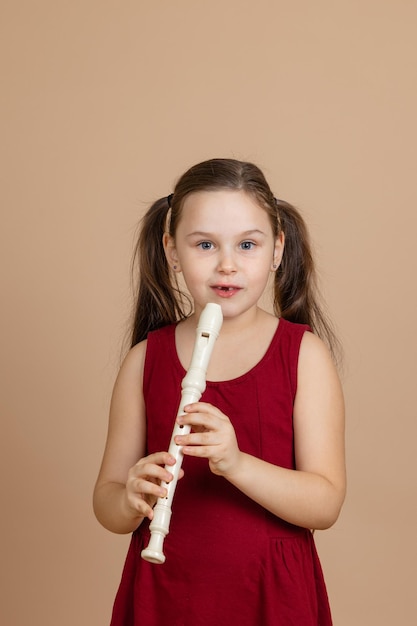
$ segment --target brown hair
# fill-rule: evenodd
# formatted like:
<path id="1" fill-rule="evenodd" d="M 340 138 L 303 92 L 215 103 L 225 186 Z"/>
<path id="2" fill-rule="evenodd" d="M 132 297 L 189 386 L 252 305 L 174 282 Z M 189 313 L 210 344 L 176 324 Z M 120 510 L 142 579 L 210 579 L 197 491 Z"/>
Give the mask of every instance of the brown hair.
<path id="1" fill-rule="evenodd" d="M 321 304 L 321 299 L 318 293 L 316 275 L 307 228 L 298 210 L 288 203 L 275 198 L 261 170 L 254 164 L 231 159 L 212 159 L 191 167 L 178 181 L 171 196 L 156 201 L 144 216 L 140 235 L 135 249 L 134 260 L 138 263 L 139 277 L 131 342 L 132 346 L 144 339 L 150 331 L 186 318 L 192 309 L 189 299 L 172 279 L 164 251 L 162 239 L 167 226 L 168 213 L 170 208 L 169 233 L 174 238 L 185 197 L 194 192 L 224 189 L 242 190 L 252 195 L 269 216 L 275 238 L 282 230 L 285 235 L 284 253 L 280 266 L 275 274 L 274 293 L 274 313 L 292 322 L 307 324 L 327 343 L 334 355 L 337 351 L 337 340 Z"/>

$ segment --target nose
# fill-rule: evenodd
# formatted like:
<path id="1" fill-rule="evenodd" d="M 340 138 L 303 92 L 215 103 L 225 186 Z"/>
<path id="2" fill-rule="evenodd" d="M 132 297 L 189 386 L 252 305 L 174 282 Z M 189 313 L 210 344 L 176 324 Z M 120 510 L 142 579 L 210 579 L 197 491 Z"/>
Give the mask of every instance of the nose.
<path id="1" fill-rule="evenodd" d="M 228 250 L 223 250 L 220 254 L 218 262 L 218 270 L 219 272 L 227 275 L 235 273 L 237 271 L 236 262 L 232 251 Z"/>

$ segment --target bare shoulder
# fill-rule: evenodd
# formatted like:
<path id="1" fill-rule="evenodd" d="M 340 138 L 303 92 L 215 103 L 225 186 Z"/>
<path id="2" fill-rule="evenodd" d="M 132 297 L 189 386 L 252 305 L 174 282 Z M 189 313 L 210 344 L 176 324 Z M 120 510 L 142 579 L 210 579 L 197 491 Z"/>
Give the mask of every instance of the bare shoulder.
<path id="1" fill-rule="evenodd" d="M 120 387 L 124 388 L 129 387 L 132 385 L 136 388 L 138 383 L 141 385 L 143 377 L 144 366 L 146 354 L 146 348 L 147 342 L 145 340 L 131 348 L 125 357 L 123 361 L 116 379 L 113 392 L 113 396 L 117 393 Z"/>
<path id="2" fill-rule="evenodd" d="M 329 350 L 323 341 L 311 332 L 306 332 L 302 340 L 299 354 L 297 392 L 295 402 L 295 420 L 304 422 L 309 420 L 313 424 L 323 423 L 326 419 L 334 424 L 338 422 L 342 429 L 344 418 L 344 401 L 342 387 L 336 366 Z"/>
<path id="3" fill-rule="evenodd" d="M 338 378 L 338 374 L 336 366 L 329 350 L 325 343 L 316 335 L 311 332 L 305 332 L 301 342 L 299 355 L 298 370 L 299 377 L 315 377 L 320 376 L 326 373 L 330 376 Z"/>
<path id="4" fill-rule="evenodd" d="M 143 375 L 146 352 L 146 340 L 130 349 L 123 362 L 119 371 L 113 390 L 110 408 L 108 434 L 99 481 L 111 481 L 124 483 L 128 470 L 143 456 L 145 448 L 146 432 L 145 410 L 142 387 L 143 383 Z"/>
<path id="5" fill-rule="evenodd" d="M 301 342 L 298 367 L 298 379 L 294 410 L 294 422 L 296 431 L 298 435 L 298 448 L 303 450 L 302 459 L 309 458 L 315 449 L 311 441 L 317 441 L 320 436 L 324 440 L 328 438 L 340 442 L 336 447 L 341 455 L 344 426 L 344 401 L 342 388 L 337 370 L 329 350 L 322 340 L 310 332 L 306 332 Z"/>
<path id="6" fill-rule="evenodd" d="M 147 343 L 146 340 L 132 347 L 124 359 L 116 379 L 113 391 L 110 412 L 110 422 L 119 421 L 124 416 L 138 416 L 139 408 L 143 403 L 142 385 Z"/>
<path id="7" fill-rule="evenodd" d="M 147 344 L 147 340 L 144 340 L 132 347 L 127 354 L 122 364 L 121 371 L 127 370 L 129 372 L 131 371 L 136 373 L 144 371 L 143 370 L 146 354 Z"/>
<path id="8" fill-rule="evenodd" d="M 323 354 L 324 357 L 326 355 L 330 356 L 330 352 L 325 344 L 317 335 L 310 331 L 306 331 L 302 337 L 300 355 L 307 356 L 311 356 L 319 352 Z"/>

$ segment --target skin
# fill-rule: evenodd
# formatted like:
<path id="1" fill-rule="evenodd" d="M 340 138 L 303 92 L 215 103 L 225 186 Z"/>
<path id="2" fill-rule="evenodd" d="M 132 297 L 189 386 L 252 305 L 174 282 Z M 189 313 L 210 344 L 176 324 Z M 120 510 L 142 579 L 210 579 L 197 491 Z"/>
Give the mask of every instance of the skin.
<path id="1" fill-rule="evenodd" d="M 214 348 L 207 375 L 208 380 L 218 381 L 236 378 L 252 368 L 265 353 L 280 321 L 257 306 L 269 278 L 281 261 L 285 243 L 283 235 L 275 239 L 267 213 L 246 192 L 222 190 L 190 194 L 185 200 L 175 239 L 165 233 L 164 244 L 167 259 L 173 271 L 181 272 L 195 303 L 195 314 L 176 327 L 176 345 L 179 358 L 185 369 L 190 361 L 198 318 L 207 301 L 221 304 L 224 319 L 222 330 Z M 302 527 L 321 529 L 330 527 L 337 519 L 345 496 L 344 405 L 340 382 L 329 352 L 320 339 L 306 332 L 301 343 L 298 367 L 298 384 L 294 407 L 294 426 L 296 470 L 284 469 L 242 452 L 239 448 L 232 423 L 228 417 L 211 404 L 200 402 L 185 407 L 185 414 L 177 422 L 192 426 L 191 434 L 176 437 L 185 455 L 207 458 L 211 471 L 228 480 L 248 496 L 282 519 Z M 172 476 L 163 466 L 176 462 L 165 450 L 144 457 L 146 443 L 145 410 L 141 386 L 146 345 L 145 341 L 132 348 L 122 365 L 114 387 L 110 411 L 108 436 L 102 464 L 94 492 L 94 507 L 97 518 L 108 530 L 126 534 L 138 527 L 145 517 L 152 519 L 152 509 L 157 497 L 167 494 L 160 481 L 169 482 Z"/>

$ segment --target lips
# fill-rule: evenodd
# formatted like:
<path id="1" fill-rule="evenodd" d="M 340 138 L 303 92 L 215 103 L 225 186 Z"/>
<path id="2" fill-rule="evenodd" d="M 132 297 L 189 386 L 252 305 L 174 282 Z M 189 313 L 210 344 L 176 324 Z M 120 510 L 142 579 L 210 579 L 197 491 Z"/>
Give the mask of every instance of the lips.
<path id="1" fill-rule="evenodd" d="M 233 296 L 240 291 L 241 288 L 235 285 L 213 285 L 212 290 L 219 296 L 223 298 L 229 298 Z"/>

